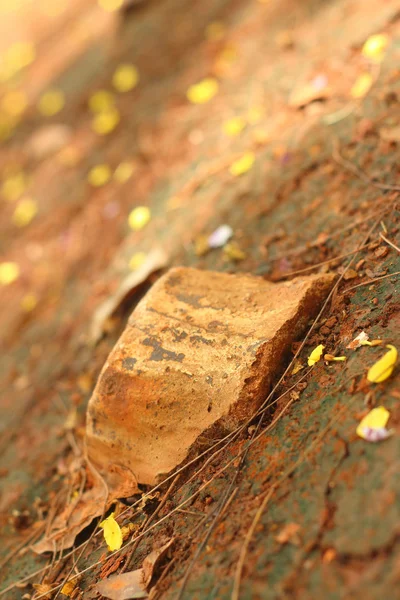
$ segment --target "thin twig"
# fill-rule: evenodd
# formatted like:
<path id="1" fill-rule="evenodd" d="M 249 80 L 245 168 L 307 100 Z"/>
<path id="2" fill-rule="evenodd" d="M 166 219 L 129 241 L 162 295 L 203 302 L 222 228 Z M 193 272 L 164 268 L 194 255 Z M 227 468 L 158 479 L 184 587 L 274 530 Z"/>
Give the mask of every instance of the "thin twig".
<path id="1" fill-rule="evenodd" d="M 389 245 L 398 252 L 400 253 L 400 248 L 395 244 L 387 238 L 381 233 L 380 232 L 380 237 Z"/>
<path id="2" fill-rule="evenodd" d="M 153 513 L 153 514 L 149 515 L 143 524 L 143 528 L 151 523 L 165 504 L 172 490 L 181 475 L 179 473 L 173 480 L 164 495 L 162 500 Z M 127 570 L 129 566 L 133 556 L 141 540 L 138 540 L 136 544 L 133 545 L 126 557 L 125 563 L 119 572 L 123 573 Z"/>
<path id="3" fill-rule="evenodd" d="M 341 292 L 341 295 L 344 295 L 353 290 L 360 287 L 367 285 L 372 285 L 384 279 L 397 276 L 400 275 L 400 271 L 384 275 L 368 281 L 360 283 L 345 290 Z"/>

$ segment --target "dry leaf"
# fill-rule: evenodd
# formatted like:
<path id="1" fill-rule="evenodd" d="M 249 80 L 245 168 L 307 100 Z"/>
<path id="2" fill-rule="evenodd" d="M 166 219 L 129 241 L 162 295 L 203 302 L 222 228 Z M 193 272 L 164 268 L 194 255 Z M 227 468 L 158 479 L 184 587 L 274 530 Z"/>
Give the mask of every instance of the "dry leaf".
<path id="1" fill-rule="evenodd" d="M 99 593 L 111 600 L 124 600 L 140 598 L 144 598 L 148 596 L 146 589 L 150 584 L 155 569 L 160 560 L 164 557 L 167 551 L 175 540 L 172 538 L 160 548 L 151 552 L 144 560 L 141 569 L 117 575 L 112 576 L 105 580 L 97 584 L 96 588 Z"/>
<path id="2" fill-rule="evenodd" d="M 111 576 L 97 584 L 96 589 L 101 595 L 112 600 L 125 600 L 141 598 L 146 598 L 148 595 L 145 589 L 143 578 L 143 569 L 138 569 L 138 570 Z"/>
<path id="3" fill-rule="evenodd" d="M 94 487 L 84 493 L 75 506 L 73 501 L 67 505 L 64 509 L 56 518 L 48 535 L 31 547 L 38 554 L 55 550 L 67 549 L 73 546 L 76 536 L 86 527 L 91 523 L 94 518 L 102 514 L 105 503 L 105 490 L 103 485 L 99 480 Z"/>
<path id="4" fill-rule="evenodd" d="M 380 359 L 368 370 L 367 377 L 368 381 L 375 383 L 379 383 L 387 379 L 392 373 L 397 360 L 398 355 L 397 350 L 393 345 L 388 345 L 385 347 L 389 348 L 389 352 L 388 352 Z"/>
<path id="5" fill-rule="evenodd" d="M 363 331 L 355 337 L 345 348 L 354 350 L 358 348 L 363 345 L 363 342 L 365 342 L 369 340 L 369 336 Z"/>
<path id="6" fill-rule="evenodd" d="M 122 282 L 116 292 L 101 305 L 96 310 L 92 321 L 89 341 L 92 345 L 96 345 L 101 338 L 104 332 L 104 326 L 106 322 L 114 313 L 120 305 L 132 291 L 145 281 L 154 272 L 166 266 L 169 260 L 169 258 L 165 251 L 160 248 L 156 248 L 149 252 L 144 263 L 137 269 L 128 275 Z"/>

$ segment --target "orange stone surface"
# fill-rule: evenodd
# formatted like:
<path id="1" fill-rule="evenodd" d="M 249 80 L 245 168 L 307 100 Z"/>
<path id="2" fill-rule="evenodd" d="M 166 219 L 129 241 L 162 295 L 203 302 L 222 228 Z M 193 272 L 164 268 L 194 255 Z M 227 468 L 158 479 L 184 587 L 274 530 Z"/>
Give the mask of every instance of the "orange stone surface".
<path id="1" fill-rule="evenodd" d="M 333 284 L 332 275 L 314 275 L 280 283 L 271 283 L 252 276 L 203 271 L 185 267 L 173 268 L 159 279 L 134 310 L 124 331 L 104 366 L 88 407 L 87 420 L 87 456 L 106 480 L 113 496 L 129 495 L 137 491 L 137 484 L 154 484 L 184 461 L 190 451 L 196 451 L 196 443 L 203 450 L 207 441 L 234 429 L 251 416 L 261 404 L 290 357 L 290 346 L 305 330 L 310 319 L 315 316 Z"/>

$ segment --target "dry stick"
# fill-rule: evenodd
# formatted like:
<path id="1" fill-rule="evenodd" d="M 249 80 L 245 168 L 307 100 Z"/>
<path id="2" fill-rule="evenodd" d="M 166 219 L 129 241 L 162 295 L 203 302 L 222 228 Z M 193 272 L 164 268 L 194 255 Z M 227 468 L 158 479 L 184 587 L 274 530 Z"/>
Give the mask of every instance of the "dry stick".
<path id="1" fill-rule="evenodd" d="M 380 236 L 384 241 L 398 252 L 400 253 L 400 248 L 391 241 L 385 237 L 381 232 L 380 235 Z"/>
<path id="2" fill-rule="evenodd" d="M 143 528 L 151 523 L 160 511 L 165 504 L 173 488 L 180 477 L 178 473 L 171 483 L 164 495 L 162 500 L 155 510 L 152 515 L 148 516 L 148 517 L 143 524 Z M 138 540 L 136 544 L 135 543 L 127 556 L 125 563 L 120 571 L 121 574 L 126 571 L 129 565 L 133 555 L 139 544 L 141 540 Z"/>
<path id="3" fill-rule="evenodd" d="M 384 279 L 397 276 L 400 275 L 400 271 L 399 271 L 392 273 L 366 281 L 346 289 L 339 294 L 344 295 L 353 290 L 360 287 L 367 285 L 372 285 Z"/>
<path id="4" fill-rule="evenodd" d="M 241 550 L 235 574 L 234 583 L 231 596 L 231 600 L 239 600 L 240 586 L 242 572 L 248 548 L 256 527 L 268 503 L 274 492 L 296 469 L 305 459 L 311 451 L 323 438 L 329 430 L 341 417 L 343 412 L 347 411 L 355 401 L 354 397 L 350 402 L 339 409 L 338 414 L 329 422 L 297 460 L 294 464 L 287 468 L 283 475 L 274 483 L 266 493 L 262 503 L 257 511 L 249 530 L 246 535 L 244 543 Z"/>
<path id="5" fill-rule="evenodd" d="M 198 558 L 206 545 L 217 522 L 223 515 L 232 501 L 238 490 L 238 487 L 231 491 L 239 472 L 237 471 L 226 491 L 223 495 L 219 503 L 215 512 L 215 515 L 202 541 L 198 547 L 190 564 L 185 573 L 177 598 L 177 600 L 182 600 L 183 595 L 189 578 L 193 568 Z"/>

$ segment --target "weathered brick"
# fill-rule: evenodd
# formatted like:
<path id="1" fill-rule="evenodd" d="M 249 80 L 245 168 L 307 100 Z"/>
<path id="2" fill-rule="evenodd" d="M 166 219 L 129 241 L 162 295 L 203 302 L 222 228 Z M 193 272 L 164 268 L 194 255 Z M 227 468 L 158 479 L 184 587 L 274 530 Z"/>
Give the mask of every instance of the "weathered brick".
<path id="1" fill-rule="evenodd" d="M 203 449 L 205 440 L 237 427 L 259 407 L 277 377 L 283 370 L 292 342 L 304 332 L 308 322 L 318 311 L 333 282 L 332 275 L 316 275 L 276 284 L 255 277 L 203 271 L 183 267 L 172 269 L 157 282 L 133 311 L 126 328 L 105 364 L 88 407 L 87 430 L 87 455 L 106 479 L 114 495 L 128 495 L 136 490 L 136 483 L 153 484 L 183 461 L 190 450 L 195 451 L 200 435 Z"/>

